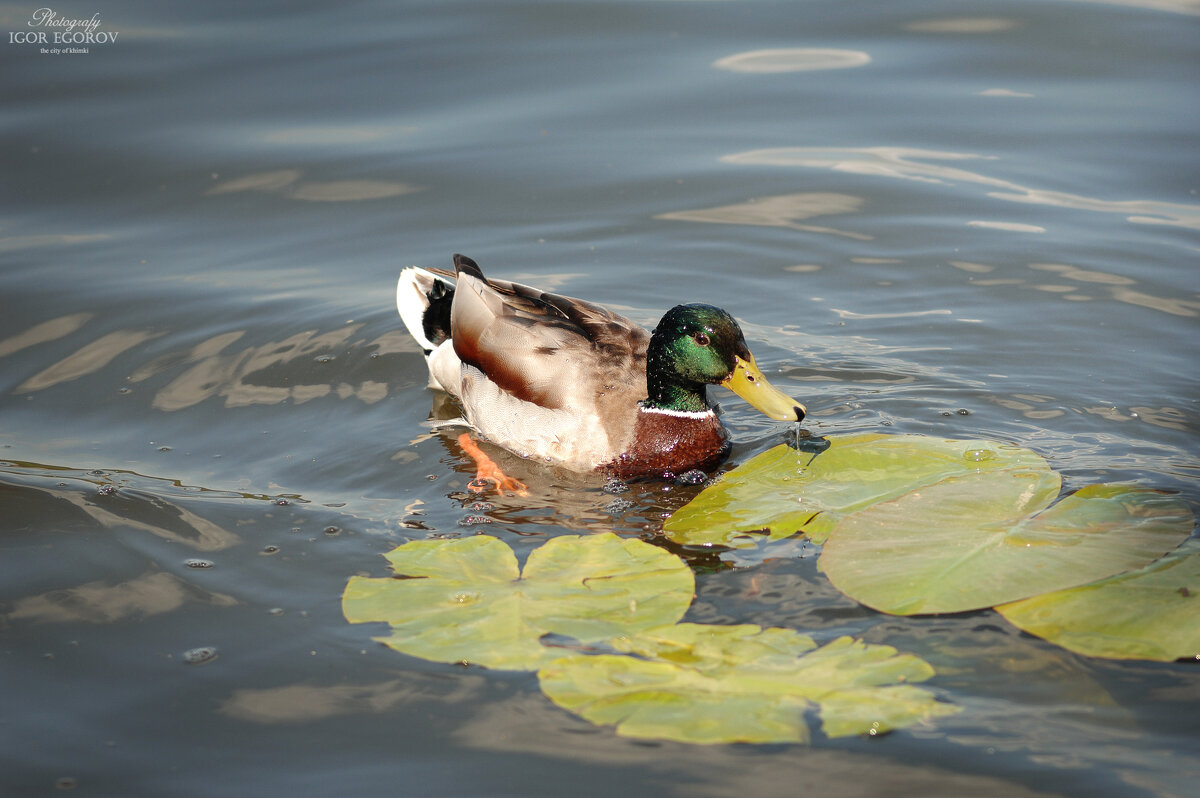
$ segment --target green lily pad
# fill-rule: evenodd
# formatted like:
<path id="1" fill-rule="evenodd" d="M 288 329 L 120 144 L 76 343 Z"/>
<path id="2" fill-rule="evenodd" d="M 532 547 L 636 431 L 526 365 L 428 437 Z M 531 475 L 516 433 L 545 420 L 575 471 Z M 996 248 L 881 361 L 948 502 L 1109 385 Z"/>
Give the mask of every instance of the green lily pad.
<path id="1" fill-rule="evenodd" d="M 915 435 L 861 434 L 829 438 L 829 447 L 817 455 L 781 445 L 759 455 L 730 472 L 672 515 L 664 525 L 665 536 L 680 544 L 750 547 L 765 539 L 778 540 L 802 532 L 816 543 L 823 543 L 841 518 L 858 510 L 962 475 L 1019 472 L 1037 474 L 1048 490 L 1057 493 L 1061 482 L 1043 458 L 1027 449 L 989 440 L 947 440 Z"/>
<path id="2" fill-rule="evenodd" d="M 819 566 L 837 588 L 850 597 L 879 611 L 904 615 L 969 611 L 1086 584 L 1127 570 L 1143 567 L 1179 545 L 1193 531 L 1194 519 L 1188 506 L 1176 496 L 1132 486 L 1089 486 L 1043 510 L 1054 497 L 1055 485 L 1040 473 L 1008 472 L 1001 474 L 982 472 L 947 480 L 893 500 L 875 505 L 843 518 L 822 551 Z"/>
<path id="3" fill-rule="evenodd" d="M 1046 594 L 995 607 L 1005 618 L 1019 628 L 1076 653 L 1097 657 L 1167 661 L 1185 658 L 1200 660 L 1200 540 L 1193 539 L 1157 562 L 1136 571 L 1124 573 L 1092 584 Z"/>
<path id="4" fill-rule="evenodd" d="M 808 742 L 810 733 L 804 715 L 807 710 L 818 708 L 826 736 L 875 734 L 957 711 L 957 707 L 939 702 L 931 692 L 904 683 L 922 681 L 934 675 L 932 667 L 914 655 L 898 654 L 894 648 L 841 638 L 817 649 L 811 638 L 791 630 L 750 625 L 720 626 L 684 623 L 614 640 L 613 646 L 636 656 L 604 655 L 570 655 L 551 662 L 538 671 L 542 689 L 556 704 L 597 724 L 613 724 L 622 736 L 708 744 L 734 742 Z"/>
<path id="5" fill-rule="evenodd" d="M 530 554 L 522 574 L 512 549 L 496 537 L 478 536 L 457 540 L 413 541 L 385 554 L 398 578 L 350 578 L 341 601 L 344 615 L 352 623 L 383 621 L 392 625 L 392 634 L 376 639 L 405 654 L 440 662 L 465 662 L 498 669 L 533 669 L 561 655 L 561 650 L 542 646 L 539 638 L 552 632 L 588 643 L 675 622 L 682 617 L 693 599 L 694 577 L 682 559 L 642 541 L 609 534 L 555 537 Z"/>

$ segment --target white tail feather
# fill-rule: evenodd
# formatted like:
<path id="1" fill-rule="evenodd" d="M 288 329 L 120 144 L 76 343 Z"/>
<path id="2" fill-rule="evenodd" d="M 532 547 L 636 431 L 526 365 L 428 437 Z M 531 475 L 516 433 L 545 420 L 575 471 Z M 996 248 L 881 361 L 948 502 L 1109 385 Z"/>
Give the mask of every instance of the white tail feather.
<path id="1" fill-rule="evenodd" d="M 396 304 L 400 317 L 412 336 L 427 353 L 437 348 L 437 344 L 429 340 L 424 331 L 424 316 L 430 305 L 429 295 L 435 283 L 440 282 L 452 288 L 453 283 L 416 266 L 403 269 L 398 280 L 396 294 Z"/>

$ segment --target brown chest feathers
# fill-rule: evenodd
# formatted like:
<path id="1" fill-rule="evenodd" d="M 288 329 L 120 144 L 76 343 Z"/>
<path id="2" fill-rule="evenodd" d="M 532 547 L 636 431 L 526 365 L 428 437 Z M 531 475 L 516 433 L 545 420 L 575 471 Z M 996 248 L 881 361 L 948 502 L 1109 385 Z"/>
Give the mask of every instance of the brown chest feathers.
<path id="1" fill-rule="evenodd" d="M 599 469 L 623 478 L 660 476 L 666 472 L 677 474 L 693 469 L 710 470 L 724 458 L 729 448 L 726 432 L 715 413 L 691 414 L 648 410 L 639 409 L 633 435 L 627 451 Z"/>

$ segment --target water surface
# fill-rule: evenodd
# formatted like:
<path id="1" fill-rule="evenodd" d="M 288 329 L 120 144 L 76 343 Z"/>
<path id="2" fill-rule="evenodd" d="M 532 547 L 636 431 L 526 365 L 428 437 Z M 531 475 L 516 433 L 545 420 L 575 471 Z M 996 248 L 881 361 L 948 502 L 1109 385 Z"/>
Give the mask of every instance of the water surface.
<path id="1" fill-rule="evenodd" d="M 391 305 L 395 276 L 407 264 L 447 266 L 454 251 L 475 257 L 487 273 L 614 305 L 648 326 L 678 301 L 714 301 L 742 319 L 753 351 L 773 382 L 809 405 L 812 434 L 875 431 L 1008 440 L 1046 455 L 1071 488 L 1120 480 L 1176 491 L 1198 506 L 1200 254 L 1198 7 L 1190 2 L 833 3 L 731 2 L 147 3 L 131 0 L 99 6 L 54 4 L 61 17 L 98 18 L 118 41 L 65 55 L 7 41 L 0 50 L 0 459 L 0 603 L 6 711 L 0 725 L 0 782 L 10 794 L 38 795 L 73 786 L 80 795 L 658 795 L 927 794 L 1187 795 L 1200 777 L 1200 672 L 1192 665 L 1089 661 L 1019 633 L 990 611 L 946 618 L 890 619 L 840 596 L 816 570 L 813 550 L 795 542 L 752 555 L 695 557 L 698 595 L 688 620 L 787 626 L 826 640 L 845 633 L 919 654 L 940 671 L 929 685 L 965 711 L 932 726 L 871 740 L 816 740 L 812 746 L 692 746 L 628 742 L 552 707 L 531 677 L 408 659 L 371 641 L 381 630 L 345 624 L 338 601 L 350 575 L 387 573 L 381 553 L 407 540 L 489 532 L 524 554 L 552 535 L 608 531 L 655 540 L 662 518 L 696 489 L 656 483 L 635 486 L 618 505 L 598 481 L 503 457 L 532 495 L 475 497 L 455 435 L 423 426 L 438 401 Z M 734 465 L 790 434 L 728 393 L 717 394 L 735 440 Z M 36 6 L 0 5 L 0 31 L 26 30 Z M 192 664 L 187 653 L 207 646 L 217 658 Z"/>

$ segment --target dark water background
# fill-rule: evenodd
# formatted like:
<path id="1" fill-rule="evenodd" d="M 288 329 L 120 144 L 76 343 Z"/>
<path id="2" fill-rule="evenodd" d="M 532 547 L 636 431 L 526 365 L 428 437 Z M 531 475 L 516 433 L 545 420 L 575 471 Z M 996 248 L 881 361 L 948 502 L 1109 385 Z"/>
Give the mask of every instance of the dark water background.
<path id="1" fill-rule="evenodd" d="M 118 41 L 65 55 L 14 42 L 39 5 L 0 5 L 0 672 L 0 791 L 7 795 L 297 795 L 542 796 L 1193 795 L 1200 780 L 1200 669 L 1192 665 L 1089 661 L 1019 633 L 991 612 L 919 620 L 879 616 L 838 595 L 797 543 L 733 557 L 695 558 L 698 595 L 689 620 L 788 626 L 825 640 L 846 633 L 913 652 L 939 668 L 932 686 L 965 711 L 927 729 L 799 746 L 693 746 L 631 742 L 553 708 L 529 676 L 410 660 L 371 641 L 379 629 L 344 622 L 339 595 L 351 574 L 385 575 L 381 553 L 409 539 L 473 534 L 472 515 L 523 554 L 554 534 L 607 531 L 649 538 L 695 488 L 638 485 L 618 503 L 594 481 L 505 458 L 533 495 L 476 501 L 455 436 L 422 427 L 433 404 L 421 358 L 394 316 L 393 281 L 403 265 L 448 265 L 452 251 L 473 255 L 488 273 L 619 306 L 647 325 L 677 301 L 713 301 L 743 319 L 750 344 L 772 381 L 808 404 L 814 434 L 872 431 L 1005 439 L 1038 450 L 1064 474 L 1066 487 L 1123 480 L 1177 491 L 1199 506 L 1197 335 L 1200 331 L 1200 6 L 1195 2 L 428 2 L 121 2 L 53 4 L 60 17 L 98 18 Z M 779 442 L 789 431 L 722 395 L 736 463 Z M 836 49 L 771 61 L 787 71 L 743 71 L 765 61 L 730 56 L 777 48 Z M 192 665 L 184 653 L 214 646 L 217 659 Z"/>

